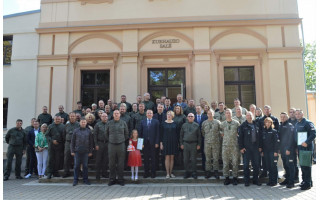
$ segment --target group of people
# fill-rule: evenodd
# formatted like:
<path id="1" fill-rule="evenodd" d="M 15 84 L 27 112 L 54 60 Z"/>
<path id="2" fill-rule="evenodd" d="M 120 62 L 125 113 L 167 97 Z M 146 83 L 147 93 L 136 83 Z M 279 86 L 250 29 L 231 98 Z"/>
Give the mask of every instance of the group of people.
<path id="1" fill-rule="evenodd" d="M 150 99 L 150 93 L 144 93 L 144 101 L 139 94 L 136 103 L 131 104 L 126 101 L 126 95 L 121 95 L 121 102 L 117 104 L 108 99 L 107 106 L 103 100 L 84 109 L 81 102 L 77 102 L 77 109 L 67 114 L 61 104 L 58 108 L 59 112 L 52 118 L 45 105 L 42 112 L 37 119 L 32 118 L 31 125 L 22 130 L 22 120 L 18 119 L 15 127 L 8 131 L 5 138 L 8 145 L 6 168 L 4 174 L 4 181 L 8 180 L 11 172 L 12 157 L 16 155 L 16 163 L 15 174 L 17 179 L 21 179 L 21 162 L 22 156 L 27 150 L 27 158 L 25 178 L 30 178 L 34 172 L 41 178 L 60 177 L 58 170 L 64 169 L 63 178 L 71 176 L 70 169 L 74 167 L 74 186 L 78 184 L 79 176 L 82 176 L 85 184 L 90 184 L 88 177 L 88 159 L 94 155 L 95 161 L 96 179 L 100 180 L 101 176 L 109 179 L 109 186 L 118 183 L 123 186 L 124 182 L 123 172 L 125 168 L 131 168 L 131 180 L 138 181 L 138 167 L 142 165 L 140 149 L 143 153 L 144 174 L 142 178 L 155 178 L 160 165 L 166 170 L 166 179 L 175 178 L 173 170 L 175 163 L 182 159 L 185 171 L 184 178 L 197 178 L 197 154 L 199 150 L 202 155 L 202 167 L 205 172 L 205 178 L 214 177 L 219 180 L 219 163 L 223 163 L 224 184 L 228 186 L 231 182 L 230 175 L 230 164 L 232 164 L 232 185 L 238 185 L 238 167 L 241 161 L 241 154 L 243 159 L 245 187 L 250 185 L 250 160 L 253 171 L 253 184 L 260 185 L 259 178 L 269 176 L 268 186 L 274 186 L 278 184 L 278 174 L 277 165 L 280 154 L 285 172 L 285 180 L 279 184 L 290 188 L 294 187 L 294 183 L 299 181 L 297 159 L 306 151 L 313 151 L 313 145 L 316 133 L 313 123 L 304 118 L 302 109 L 291 108 L 288 113 L 284 112 L 280 113 L 280 124 L 276 117 L 271 114 L 271 107 L 266 105 L 261 109 L 252 104 L 248 110 L 242 107 L 239 99 L 234 99 L 234 109 L 227 108 L 223 102 L 215 102 L 209 103 L 200 98 L 200 104 L 196 106 L 194 100 L 183 101 L 182 95 L 178 94 L 176 103 L 171 106 L 171 100 L 164 96 L 156 100 L 156 105 Z M 302 176 L 301 190 L 306 190 L 312 188 L 311 165 L 301 166 Z M 298 137 L 299 133 L 307 133 L 304 142 L 298 143 Z"/>

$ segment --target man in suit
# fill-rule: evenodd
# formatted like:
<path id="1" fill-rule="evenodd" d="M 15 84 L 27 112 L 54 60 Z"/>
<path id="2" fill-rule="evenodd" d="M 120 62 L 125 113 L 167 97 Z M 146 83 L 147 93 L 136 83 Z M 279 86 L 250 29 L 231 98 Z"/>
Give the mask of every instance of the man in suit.
<path id="1" fill-rule="evenodd" d="M 153 119 L 157 119 L 158 120 L 160 125 L 166 120 L 166 114 L 164 112 L 164 106 L 161 102 L 160 104 L 157 104 L 157 114 L 156 112 L 153 116 Z M 165 161 L 164 155 L 161 156 L 161 162 L 160 160 L 160 148 L 157 148 L 156 151 L 156 170 L 159 170 L 159 163 L 160 161 L 162 166 L 162 170 L 165 170 L 165 163 L 164 159 Z"/>
<path id="2" fill-rule="evenodd" d="M 156 175 L 155 170 L 155 157 L 156 159 L 155 153 L 157 148 L 159 148 L 159 121 L 156 119 L 152 119 L 153 115 L 153 111 L 151 110 L 147 110 L 147 119 L 142 120 L 139 133 L 142 135 L 140 135 L 144 140 L 144 145 L 143 149 L 144 157 L 144 165 L 145 173 L 143 177 L 145 178 L 149 177 L 150 161 L 151 163 L 151 178 L 155 178 Z"/>
<path id="3" fill-rule="evenodd" d="M 170 110 L 173 111 L 173 107 L 169 104 L 171 104 L 171 100 L 168 98 L 166 98 L 165 100 L 164 111 L 165 115 L 167 112 L 168 111 Z"/>
<path id="4" fill-rule="evenodd" d="M 34 127 L 33 129 L 29 131 L 27 138 L 27 142 L 30 149 L 29 154 L 29 160 L 30 158 L 29 165 L 29 174 L 26 175 L 25 178 L 30 178 L 32 175 L 34 171 L 38 171 L 36 170 L 37 166 L 37 162 L 35 150 L 34 145 L 35 147 L 35 138 L 39 131 L 40 131 L 39 127 L 39 123 L 38 121 L 34 121 L 33 126 Z"/>

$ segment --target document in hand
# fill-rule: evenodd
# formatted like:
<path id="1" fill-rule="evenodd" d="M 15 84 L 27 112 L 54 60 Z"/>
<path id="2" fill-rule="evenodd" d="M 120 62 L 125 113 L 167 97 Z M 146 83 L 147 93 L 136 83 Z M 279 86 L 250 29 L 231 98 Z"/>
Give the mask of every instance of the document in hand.
<path id="1" fill-rule="evenodd" d="M 297 137 L 298 135 L 297 141 L 297 145 L 300 145 L 307 140 L 307 132 L 298 132 Z"/>
<path id="2" fill-rule="evenodd" d="M 143 142 L 144 139 L 142 138 L 138 138 L 137 147 L 137 149 L 142 150 Z"/>

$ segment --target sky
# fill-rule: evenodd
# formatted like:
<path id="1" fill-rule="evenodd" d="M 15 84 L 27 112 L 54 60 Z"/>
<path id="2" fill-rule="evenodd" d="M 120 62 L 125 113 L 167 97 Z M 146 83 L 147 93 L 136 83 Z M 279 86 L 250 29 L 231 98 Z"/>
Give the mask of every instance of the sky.
<path id="1" fill-rule="evenodd" d="M 306 43 L 310 43 L 316 40 L 316 0 L 298 0 L 299 14 L 301 19 L 302 17 L 303 19 L 304 38 Z M 27 11 L 40 9 L 40 1 L 42 0 L 3 0 L 3 15 L 5 15 Z"/>

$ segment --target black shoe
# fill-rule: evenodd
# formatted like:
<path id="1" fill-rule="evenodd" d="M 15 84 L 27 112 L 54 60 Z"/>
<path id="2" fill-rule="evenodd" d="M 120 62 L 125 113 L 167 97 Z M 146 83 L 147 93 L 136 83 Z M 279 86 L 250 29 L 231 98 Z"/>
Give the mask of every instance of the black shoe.
<path id="1" fill-rule="evenodd" d="M 60 177 L 60 175 L 57 171 L 57 173 L 54 173 L 53 176 L 56 177 Z"/>
<path id="2" fill-rule="evenodd" d="M 197 174 L 195 173 L 193 173 L 192 176 L 194 179 L 197 179 Z"/>
<path id="3" fill-rule="evenodd" d="M 233 185 L 237 185 L 238 184 L 238 180 L 235 176 L 233 179 Z"/>
<path id="4" fill-rule="evenodd" d="M 261 186 L 261 183 L 257 180 L 252 182 L 254 183 L 252 184 L 259 186 Z"/>
<path id="5" fill-rule="evenodd" d="M 20 176 L 16 176 L 16 179 L 24 179 Z"/>
<path id="6" fill-rule="evenodd" d="M 7 181 L 9 178 L 8 177 L 4 177 L 4 181 Z"/>
<path id="7" fill-rule="evenodd" d="M 245 186 L 247 187 L 251 185 L 250 184 L 249 182 L 245 182 Z"/>
<path id="8" fill-rule="evenodd" d="M 100 176 L 96 176 L 96 180 L 99 181 L 100 181 Z"/>
<path id="9" fill-rule="evenodd" d="M 205 178 L 208 179 L 212 176 L 211 175 L 210 171 L 206 171 L 205 174 Z"/>
<path id="10" fill-rule="evenodd" d="M 28 175 L 29 173 L 27 170 L 24 175 L 24 177 Z"/>
<path id="11" fill-rule="evenodd" d="M 111 186 L 117 183 L 116 182 L 115 180 L 110 180 L 108 184 L 108 186 Z"/>
<path id="12" fill-rule="evenodd" d="M 48 174 L 47 179 L 51 179 L 52 175 L 53 174 Z"/>
<path id="13" fill-rule="evenodd" d="M 214 177 L 217 179 L 219 179 L 219 175 L 218 170 L 215 170 L 214 173 Z"/>
<path id="14" fill-rule="evenodd" d="M 272 187 L 277 185 L 277 183 L 270 183 L 269 187 L 270 185 Z"/>
<path id="15" fill-rule="evenodd" d="M 272 184 L 269 182 L 265 185 L 270 186 Z"/>
<path id="16" fill-rule="evenodd" d="M 306 184 L 305 184 L 301 186 L 301 190 L 307 190 L 311 189 L 311 186 Z"/>
<path id="17" fill-rule="evenodd" d="M 267 173 L 266 172 L 262 172 L 262 174 L 258 177 L 261 178 L 267 177 Z"/>
<path id="18" fill-rule="evenodd" d="M 300 187 L 302 187 L 305 183 L 306 182 L 302 181 L 299 186 Z"/>
<path id="19" fill-rule="evenodd" d="M 186 179 L 190 177 L 190 173 L 189 172 L 185 172 L 184 177 L 184 179 Z"/>
<path id="20" fill-rule="evenodd" d="M 224 185 L 229 185 L 230 184 L 230 180 L 229 177 L 226 177 L 225 182 L 224 180 Z"/>
<path id="21" fill-rule="evenodd" d="M 143 178 L 148 178 L 149 177 L 149 173 L 144 173 Z"/>
<path id="22" fill-rule="evenodd" d="M 64 173 L 62 177 L 63 178 L 69 177 L 71 175 L 68 171 L 67 173 Z"/>
<path id="23" fill-rule="evenodd" d="M 73 186 L 76 186 L 78 183 L 78 181 L 73 181 Z"/>
<path id="24" fill-rule="evenodd" d="M 153 172 L 151 175 L 151 178 L 155 178 L 156 176 L 155 172 L 154 174 Z"/>
<path id="25" fill-rule="evenodd" d="M 284 181 L 279 184 L 282 185 L 287 185 L 288 184 L 288 180 L 286 178 Z"/>
<path id="26" fill-rule="evenodd" d="M 294 184 L 288 184 L 287 183 L 286 188 L 293 188 L 294 186 Z"/>
<path id="27" fill-rule="evenodd" d="M 124 180 L 119 180 L 118 182 L 120 186 L 124 186 L 125 184 L 124 185 Z"/>
<path id="28" fill-rule="evenodd" d="M 85 183 L 84 184 L 88 185 L 92 185 L 91 184 L 89 180 L 87 180 L 83 182 Z"/>

